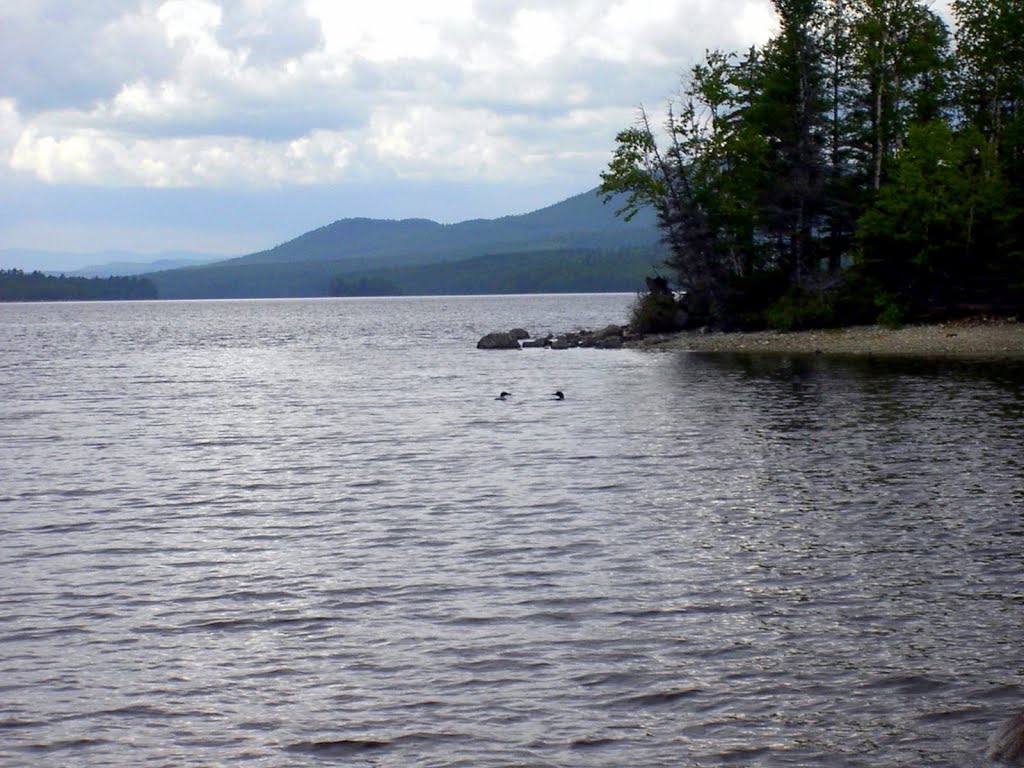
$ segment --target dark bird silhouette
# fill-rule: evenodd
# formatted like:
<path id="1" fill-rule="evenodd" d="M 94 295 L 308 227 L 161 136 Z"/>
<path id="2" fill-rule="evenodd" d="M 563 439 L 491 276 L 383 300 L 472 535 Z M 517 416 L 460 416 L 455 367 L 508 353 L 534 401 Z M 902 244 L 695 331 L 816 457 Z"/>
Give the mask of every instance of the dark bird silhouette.
<path id="1" fill-rule="evenodd" d="M 560 401 L 564 400 L 565 396 L 563 392 L 559 390 L 560 391 L 555 391 L 553 395 L 555 399 Z"/>
<path id="2" fill-rule="evenodd" d="M 502 391 L 499 396 L 494 399 L 499 400 L 505 401 L 504 400 L 511 396 L 511 392 Z"/>
<path id="3" fill-rule="evenodd" d="M 1021 711 L 1006 721 L 992 737 L 989 743 L 988 759 L 1010 766 L 1024 766 L 1024 711 Z"/>

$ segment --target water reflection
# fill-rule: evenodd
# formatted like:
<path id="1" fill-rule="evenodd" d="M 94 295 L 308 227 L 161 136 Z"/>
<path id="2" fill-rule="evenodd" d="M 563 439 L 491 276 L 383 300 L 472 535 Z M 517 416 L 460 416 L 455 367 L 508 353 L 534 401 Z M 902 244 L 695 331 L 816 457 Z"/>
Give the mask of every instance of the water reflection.
<path id="1" fill-rule="evenodd" d="M 1019 542 L 1023 530 L 1021 500 L 1024 496 L 1024 414 L 1021 407 L 1024 367 L 907 360 L 692 354 L 679 356 L 670 373 L 684 391 L 702 391 L 704 409 L 690 411 L 714 456 L 743 457 L 723 474 L 712 474 L 702 495 L 708 498 L 721 483 L 747 490 L 706 523 L 736 544 L 719 548 L 734 566 L 724 592 L 747 594 L 756 626 L 735 630 L 776 648 L 765 656 L 745 660 L 761 674 L 777 667 L 814 681 L 827 696 L 843 696 L 846 710 L 867 714 L 879 694 L 902 702 L 920 721 L 893 729 L 891 739 L 934 739 L 951 720 L 978 718 L 991 699 L 991 688 L 969 676 L 1018 633 L 1013 624 L 1021 620 L 1021 564 L 1019 546 L 1008 545 L 1007 537 Z M 877 733 L 895 725 L 876 715 L 856 725 Z M 1022 672 L 1019 666 L 1006 668 L 1006 680 Z M 1019 654 L 1003 651 L 1003 659 L 1019 659 Z"/>

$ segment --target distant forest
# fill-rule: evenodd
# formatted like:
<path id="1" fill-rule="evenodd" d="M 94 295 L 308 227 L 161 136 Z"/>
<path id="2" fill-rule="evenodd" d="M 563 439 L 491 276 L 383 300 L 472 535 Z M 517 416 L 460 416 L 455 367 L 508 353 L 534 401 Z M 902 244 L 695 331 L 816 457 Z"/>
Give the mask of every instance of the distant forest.
<path id="1" fill-rule="evenodd" d="M 571 249 L 485 256 L 457 261 L 373 271 L 364 274 L 339 276 L 333 281 L 330 293 L 334 296 L 543 293 L 638 292 L 644 287 L 644 280 L 664 259 L 664 250 L 657 246 L 605 250 L 587 249 Z"/>
<path id="2" fill-rule="evenodd" d="M 39 271 L 27 273 L 17 269 L 0 270 L 0 301 L 72 301 L 95 300 L 136 300 L 157 298 L 157 289 L 149 279 L 134 277 L 87 278 L 48 275 Z"/>
<path id="3" fill-rule="evenodd" d="M 953 0 L 955 36 L 928 3 L 911 0 L 775 0 L 781 29 L 769 43 L 742 53 L 713 50 L 685 76 L 681 97 L 660 121 L 642 112 L 636 125 L 619 133 L 613 159 L 601 179 L 603 195 L 625 195 L 624 217 L 652 205 L 671 251 L 668 263 L 687 292 L 691 322 L 726 327 L 771 326 L 793 328 L 879 321 L 890 324 L 976 312 L 1019 313 L 1024 306 L 1024 6 L 1023 0 Z"/>

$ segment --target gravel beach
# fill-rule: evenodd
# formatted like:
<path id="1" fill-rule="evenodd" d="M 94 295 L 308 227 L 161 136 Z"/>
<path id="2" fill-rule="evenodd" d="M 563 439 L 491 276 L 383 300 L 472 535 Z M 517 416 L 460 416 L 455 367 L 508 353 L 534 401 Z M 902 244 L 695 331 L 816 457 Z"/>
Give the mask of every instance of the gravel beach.
<path id="1" fill-rule="evenodd" d="M 1014 320 L 975 320 L 911 326 L 898 329 L 870 326 L 786 333 L 775 331 L 742 333 L 690 332 L 647 338 L 639 345 L 645 348 L 702 352 L 740 352 L 882 356 L 905 356 L 974 359 L 1024 359 L 1024 323 Z"/>

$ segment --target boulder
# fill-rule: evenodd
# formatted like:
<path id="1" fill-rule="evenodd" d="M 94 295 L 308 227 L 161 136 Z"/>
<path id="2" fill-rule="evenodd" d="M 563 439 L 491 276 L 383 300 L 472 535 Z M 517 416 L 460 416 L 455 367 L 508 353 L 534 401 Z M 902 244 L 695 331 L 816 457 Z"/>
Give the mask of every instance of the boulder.
<path id="1" fill-rule="evenodd" d="M 601 340 L 615 337 L 622 338 L 624 333 L 622 326 L 611 324 L 593 334 L 596 339 Z"/>
<path id="2" fill-rule="evenodd" d="M 519 341 L 508 332 L 495 332 L 487 334 L 478 341 L 477 349 L 521 349 Z"/>

